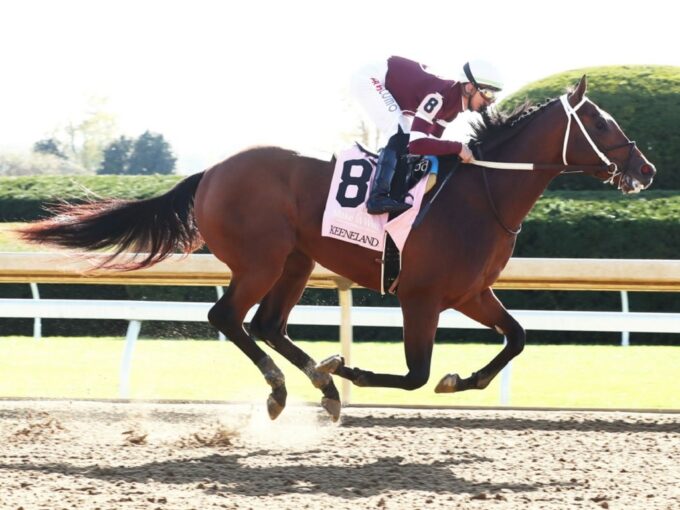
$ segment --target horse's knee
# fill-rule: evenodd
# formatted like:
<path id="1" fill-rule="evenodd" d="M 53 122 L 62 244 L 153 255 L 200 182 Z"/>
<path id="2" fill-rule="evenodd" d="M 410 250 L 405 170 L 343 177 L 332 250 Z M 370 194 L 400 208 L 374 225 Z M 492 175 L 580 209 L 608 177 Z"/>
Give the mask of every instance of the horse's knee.
<path id="1" fill-rule="evenodd" d="M 507 344 L 510 346 L 510 351 L 513 356 L 513 357 L 517 356 L 524 350 L 525 344 L 525 340 L 523 337 L 515 342 Z"/>
<path id="2" fill-rule="evenodd" d="M 523 350 L 525 345 L 526 335 L 525 331 L 518 323 L 513 331 L 506 336 L 507 342 L 507 348 L 510 354 L 514 357 L 520 354 Z"/>

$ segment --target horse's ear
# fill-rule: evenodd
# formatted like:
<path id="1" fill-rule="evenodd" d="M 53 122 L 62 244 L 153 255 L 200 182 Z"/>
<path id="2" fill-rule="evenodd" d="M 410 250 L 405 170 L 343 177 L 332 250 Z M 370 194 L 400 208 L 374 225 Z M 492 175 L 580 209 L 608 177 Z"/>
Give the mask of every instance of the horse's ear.
<path id="1" fill-rule="evenodd" d="M 584 74 L 575 88 L 569 95 L 569 98 L 573 104 L 578 104 L 582 100 L 585 95 L 587 87 L 587 78 L 585 74 Z"/>

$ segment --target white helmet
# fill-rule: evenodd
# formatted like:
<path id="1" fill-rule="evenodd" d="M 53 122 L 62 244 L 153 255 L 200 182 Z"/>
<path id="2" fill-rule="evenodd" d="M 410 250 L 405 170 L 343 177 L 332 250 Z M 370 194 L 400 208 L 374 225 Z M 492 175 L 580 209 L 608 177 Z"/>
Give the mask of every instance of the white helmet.
<path id="1" fill-rule="evenodd" d="M 489 62 L 484 60 L 472 60 L 463 65 L 463 73 L 461 73 L 461 81 L 470 82 L 478 88 L 489 88 L 498 91 L 502 90 L 503 86 L 503 80 L 501 74 L 495 66 Z"/>

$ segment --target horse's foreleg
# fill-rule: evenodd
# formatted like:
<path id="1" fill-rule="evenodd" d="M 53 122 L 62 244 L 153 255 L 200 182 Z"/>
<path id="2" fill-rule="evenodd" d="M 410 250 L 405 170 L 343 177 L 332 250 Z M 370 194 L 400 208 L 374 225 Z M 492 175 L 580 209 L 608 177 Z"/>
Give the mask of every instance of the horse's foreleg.
<path id="1" fill-rule="evenodd" d="M 339 393 L 331 377 L 327 374 L 316 370 L 316 362 L 302 350 L 294 344 L 287 334 L 286 328 L 288 317 L 292 309 L 299 300 L 304 290 L 308 279 L 314 267 L 314 261 L 300 252 L 295 252 L 288 257 L 283 274 L 262 301 L 250 324 L 250 330 L 252 335 L 263 340 L 307 375 L 315 387 L 321 390 L 324 396 L 321 403 L 335 422 L 339 419 L 341 405 Z"/>
<path id="2" fill-rule="evenodd" d="M 432 350 L 439 317 L 439 308 L 436 304 L 419 301 L 410 302 L 402 300 L 402 308 L 404 320 L 404 340 L 405 354 L 408 371 L 406 375 L 382 374 L 345 366 L 344 361 L 340 356 L 333 356 L 321 362 L 317 367 L 320 370 L 335 374 L 350 380 L 358 386 L 388 387 L 412 390 L 422 387 L 429 379 Z"/>
<path id="3" fill-rule="evenodd" d="M 439 393 L 447 393 L 472 389 L 484 389 L 503 368 L 507 365 L 510 360 L 522 352 L 525 342 L 525 331 L 517 321 L 510 315 L 491 289 L 487 289 L 483 292 L 457 309 L 467 316 L 491 328 L 495 329 L 506 337 L 507 343 L 498 355 L 491 360 L 487 365 L 467 378 L 461 378 L 456 374 L 448 374 L 440 381 L 435 390 Z"/>
<path id="4" fill-rule="evenodd" d="M 266 272 L 260 271 L 259 273 L 251 272 L 241 277 L 234 276 L 228 289 L 223 296 L 210 310 L 208 316 L 209 322 L 228 337 L 240 350 L 244 352 L 259 369 L 272 389 L 267 401 L 268 412 L 271 419 L 275 419 L 285 407 L 287 394 L 284 375 L 269 356 L 257 345 L 253 339 L 243 327 L 243 321 L 247 312 L 270 288 L 276 276 L 267 277 Z"/>

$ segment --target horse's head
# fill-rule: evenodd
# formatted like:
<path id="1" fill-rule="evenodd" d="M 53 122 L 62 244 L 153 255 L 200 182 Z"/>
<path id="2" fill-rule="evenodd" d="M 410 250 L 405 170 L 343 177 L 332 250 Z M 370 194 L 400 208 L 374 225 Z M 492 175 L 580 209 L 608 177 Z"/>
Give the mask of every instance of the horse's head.
<path id="1" fill-rule="evenodd" d="M 586 170 L 594 177 L 617 186 L 624 193 L 636 193 L 650 186 L 657 171 L 654 167 L 631 140 L 627 137 L 613 117 L 586 98 L 587 81 L 585 74 L 573 91 L 560 98 L 567 118 L 567 131 L 565 135 L 562 154 L 564 163 L 572 165 L 591 165 L 604 164 L 602 170 Z"/>

